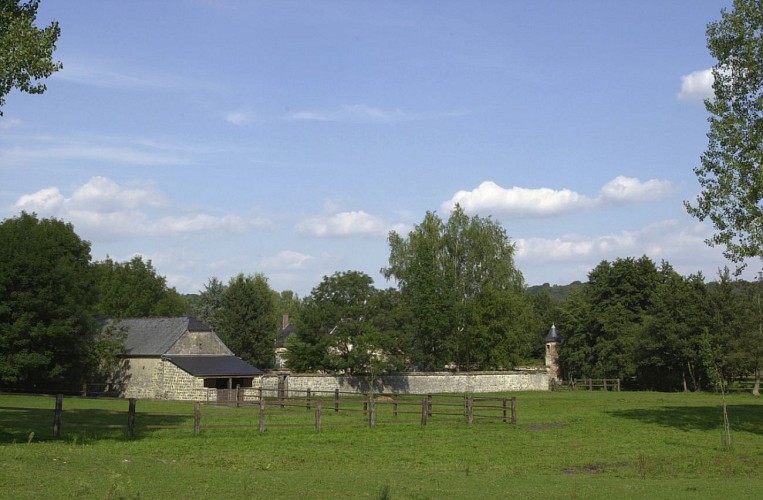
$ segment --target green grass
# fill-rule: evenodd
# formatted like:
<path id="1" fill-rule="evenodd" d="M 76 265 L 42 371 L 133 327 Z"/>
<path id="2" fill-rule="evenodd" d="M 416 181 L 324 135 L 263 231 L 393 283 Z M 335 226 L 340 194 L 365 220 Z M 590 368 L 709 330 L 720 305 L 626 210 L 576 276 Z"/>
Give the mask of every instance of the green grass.
<path id="1" fill-rule="evenodd" d="M 469 428 L 462 417 L 433 416 L 426 427 L 420 427 L 420 406 L 405 407 L 413 413 L 392 418 L 390 405 L 378 405 L 378 427 L 368 429 L 357 402 L 353 411 L 334 415 L 332 402 L 323 400 L 323 432 L 313 430 L 313 411 L 297 406 L 278 413 L 268 409 L 268 429 L 261 435 L 257 428 L 258 409 L 203 406 L 202 435 L 193 434 L 193 404 L 138 401 L 137 436 L 127 440 L 124 429 L 100 426 L 126 424 L 127 401 L 66 398 L 61 439 L 52 439 L 54 398 L 0 395 L 0 491 L 8 498 L 366 498 L 420 499 L 461 498 L 754 498 L 763 497 L 763 402 L 746 394 L 727 396 L 734 448 L 729 453 L 722 448 L 721 396 L 710 394 L 679 394 L 577 391 L 573 392 L 510 394 L 517 397 L 517 425 L 479 419 Z M 181 426 L 177 428 L 152 428 L 145 424 Z M 459 412 L 457 396 L 450 411 Z"/>

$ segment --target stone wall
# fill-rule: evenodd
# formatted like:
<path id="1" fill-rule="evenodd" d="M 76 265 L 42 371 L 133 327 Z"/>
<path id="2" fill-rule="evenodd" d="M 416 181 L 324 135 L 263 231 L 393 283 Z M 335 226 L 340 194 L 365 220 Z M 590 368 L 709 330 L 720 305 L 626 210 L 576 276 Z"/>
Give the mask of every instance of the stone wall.
<path id="1" fill-rule="evenodd" d="M 447 393 L 477 393 L 523 391 L 549 391 L 549 373 L 545 370 L 526 370 L 528 371 L 449 373 L 410 373 L 390 375 L 377 378 L 374 384 L 374 392 L 381 393 L 424 394 Z M 291 374 L 287 375 L 264 375 L 261 380 L 262 389 L 268 391 L 269 396 L 277 392 L 280 380 L 285 384 L 288 395 L 302 396 L 308 388 L 314 392 L 332 392 L 337 389 L 341 392 L 354 392 L 358 393 L 369 392 L 371 387 L 369 381 L 364 377 L 340 376 L 316 374 Z"/>
<path id="2" fill-rule="evenodd" d="M 121 370 L 124 374 L 124 397 L 129 398 L 148 399 L 152 399 L 156 397 L 156 389 L 161 363 L 160 358 L 132 358 L 126 359 L 122 362 Z"/>
<path id="3" fill-rule="evenodd" d="M 210 354 L 232 355 L 232 353 L 216 334 L 212 332 L 196 332 L 186 331 L 169 350 L 166 354 L 180 354 L 187 355 Z"/>

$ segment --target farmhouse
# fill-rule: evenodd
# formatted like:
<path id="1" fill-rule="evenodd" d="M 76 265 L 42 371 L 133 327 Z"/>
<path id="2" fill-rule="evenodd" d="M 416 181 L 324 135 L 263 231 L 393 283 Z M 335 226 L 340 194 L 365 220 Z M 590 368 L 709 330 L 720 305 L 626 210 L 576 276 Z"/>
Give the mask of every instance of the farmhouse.
<path id="1" fill-rule="evenodd" d="M 116 332 L 123 332 L 125 336 L 125 352 L 109 380 L 113 390 L 125 397 L 138 398 L 184 400 L 208 400 L 218 398 L 219 389 L 234 389 L 238 387 L 252 387 L 254 378 L 260 376 L 263 372 L 237 357 L 207 325 L 192 317 L 160 317 L 156 318 L 135 318 L 103 321 L 104 328 L 112 328 Z"/>

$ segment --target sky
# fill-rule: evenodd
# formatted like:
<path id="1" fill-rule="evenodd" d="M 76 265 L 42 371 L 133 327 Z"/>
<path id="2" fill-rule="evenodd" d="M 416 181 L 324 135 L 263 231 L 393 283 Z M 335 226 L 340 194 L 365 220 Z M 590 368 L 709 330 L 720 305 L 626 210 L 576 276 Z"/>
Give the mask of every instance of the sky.
<path id="1" fill-rule="evenodd" d="M 405 235 L 432 210 L 445 220 L 456 202 L 469 214 L 492 218 L 502 225 L 516 247 L 516 263 L 528 285 L 580 282 L 603 260 L 647 255 L 658 264 L 664 259 L 683 275 L 701 271 L 711 280 L 727 262 L 719 249 L 704 244 L 714 228 L 687 215 L 683 202 L 694 199 L 701 190 L 693 170 L 707 145 L 708 122 L 703 100 L 711 96 L 713 60 L 706 47 L 705 29 L 732 0 L 554 1 L 322 1 L 171 0 L 163 1 L 41 0 L 37 26 L 58 20 L 62 32 L 54 55 L 65 67 L 48 80 L 45 94 L 10 93 L 0 119 L 0 220 L 27 212 L 71 222 L 78 235 L 91 243 L 93 260 L 145 258 L 181 293 L 197 293 L 213 276 L 225 282 L 236 274 L 264 274 L 275 291 L 291 290 L 304 297 L 327 275 L 352 269 L 370 274 L 378 287 L 395 286 L 378 272 L 389 263 L 388 232 Z"/>

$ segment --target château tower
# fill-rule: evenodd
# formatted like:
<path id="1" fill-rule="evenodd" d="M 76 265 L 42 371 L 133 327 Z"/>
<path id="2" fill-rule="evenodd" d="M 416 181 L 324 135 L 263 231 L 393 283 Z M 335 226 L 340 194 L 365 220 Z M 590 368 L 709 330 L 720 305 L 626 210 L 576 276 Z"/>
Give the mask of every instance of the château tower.
<path id="1" fill-rule="evenodd" d="M 546 367 L 549 373 L 549 377 L 552 383 L 557 382 L 561 380 L 561 367 L 559 361 L 558 345 L 562 342 L 557 332 L 554 324 L 553 324 L 547 335 L 545 341 L 546 345 L 545 362 Z"/>

